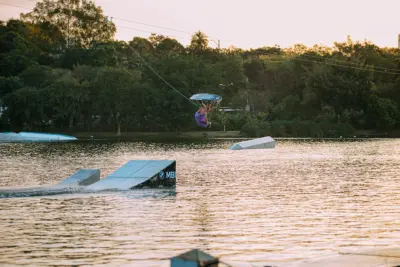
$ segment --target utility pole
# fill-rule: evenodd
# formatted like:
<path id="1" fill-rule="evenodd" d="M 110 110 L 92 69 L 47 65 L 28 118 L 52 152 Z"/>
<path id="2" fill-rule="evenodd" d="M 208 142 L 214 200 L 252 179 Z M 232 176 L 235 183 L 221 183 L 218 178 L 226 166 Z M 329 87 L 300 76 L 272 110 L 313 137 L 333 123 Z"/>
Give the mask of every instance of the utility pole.
<path id="1" fill-rule="evenodd" d="M 400 34 L 398 34 L 398 51 L 400 57 Z"/>
<path id="2" fill-rule="evenodd" d="M 217 43 L 215 40 L 209 39 L 212 41 L 217 45 L 218 49 L 220 49 L 220 40 L 217 40 Z"/>

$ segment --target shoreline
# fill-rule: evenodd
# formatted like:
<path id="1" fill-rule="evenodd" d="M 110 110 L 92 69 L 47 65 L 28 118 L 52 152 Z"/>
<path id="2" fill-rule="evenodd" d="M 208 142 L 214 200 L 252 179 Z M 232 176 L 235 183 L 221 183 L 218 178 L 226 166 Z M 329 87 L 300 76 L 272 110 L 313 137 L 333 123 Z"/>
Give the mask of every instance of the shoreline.
<path id="1" fill-rule="evenodd" d="M 239 131 L 198 131 L 174 132 L 124 132 L 118 137 L 115 132 L 81 132 L 51 131 L 49 132 L 34 132 L 38 133 L 61 134 L 75 137 L 79 140 L 147 140 L 249 140 L 259 138 L 264 136 L 254 137 L 250 137 L 246 136 Z M 400 138 L 400 133 L 396 132 L 391 133 L 379 134 L 374 132 L 360 131 L 353 136 L 349 137 L 312 137 L 308 136 L 300 137 L 281 137 L 269 135 L 274 139 L 282 141 L 299 140 L 307 141 L 324 140 L 351 140 L 374 139 L 387 139 Z"/>
<path id="2" fill-rule="evenodd" d="M 70 133 L 64 132 L 58 132 L 61 134 L 71 135 L 76 137 L 79 139 L 198 139 L 202 140 L 206 139 L 215 140 L 221 139 L 230 140 L 234 140 L 255 139 L 260 137 L 250 137 L 246 136 L 239 131 L 187 131 L 183 132 L 124 132 L 118 137 L 115 132 L 74 132 Z M 312 137 L 308 136 L 300 137 L 276 137 L 269 135 L 273 138 L 277 140 L 333 140 L 375 139 L 386 138 L 400 138 L 400 132 L 386 133 L 379 133 L 363 131 L 357 131 L 353 137 Z"/>

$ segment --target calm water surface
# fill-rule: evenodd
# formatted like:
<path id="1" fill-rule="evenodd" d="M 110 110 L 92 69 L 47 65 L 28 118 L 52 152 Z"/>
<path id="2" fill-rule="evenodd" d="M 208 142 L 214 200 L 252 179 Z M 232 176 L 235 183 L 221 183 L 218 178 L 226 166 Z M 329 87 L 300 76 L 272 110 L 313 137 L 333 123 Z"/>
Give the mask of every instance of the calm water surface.
<path id="1" fill-rule="evenodd" d="M 0 265 L 71 266 L 169 266 L 169 258 L 193 248 L 199 248 L 228 262 L 260 264 L 265 263 L 275 264 L 290 263 L 347 249 L 372 248 L 400 243 L 400 139 L 353 142 L 279 141 L 275 150 L 231 151 L 227 149 L 232 141 L 217 141 L 205 143 L 100 142 L 90 142 L 55 144 L 0 144 L 0 187 L 23 187 L 57 183 L 80 168 L 100 168 L 102 178 L 131 159 L 177 159 L 177 190 L 144 190 L 40 197 L 0 199 Z"/>

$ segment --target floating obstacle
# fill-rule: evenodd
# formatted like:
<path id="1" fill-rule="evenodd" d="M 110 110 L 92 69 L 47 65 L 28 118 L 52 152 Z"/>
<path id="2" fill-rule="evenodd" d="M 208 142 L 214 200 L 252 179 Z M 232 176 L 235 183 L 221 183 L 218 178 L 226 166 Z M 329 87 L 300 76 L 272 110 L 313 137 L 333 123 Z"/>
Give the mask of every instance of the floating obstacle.
<path id="1" fill-rule="evenodd" d="M 218 258 L 216 258 L 208 254 L 197 249 L 192 250 L 184 253 L 170 259 L 170 267 L 202 267 L 206 266 L 211 267 L 217 267 L 219 263 L 219 262 Z"/>
<path id="2" fill-rule="evenodd" d="M 71 176 L 60 182 L 59 184 L 39 187 L 25 188 L 0 189 L 0 198 L 36 196 L 41 196 L 72 193 L 87 193 L 108 190 L 127 190 L 145 188 L 159 188 L 172 187 L 176 185 L 176 160 L 132 160 L 127 163 L 103 179 L 100 179 L 100 169 L 81 169 Z"/>
<path id="3" fill-rule="evenodd" d="M 77 140 L 77 138 L 76 137 L 58 134 L 39 133 L 27 132 L 13 133 L 15 132 L 2 132 L 4 133 L 0 133 L 0 143 L 22 142 L 51 142 L 70 141 Z"/>
<path id="4" fill-rule="evenodd" d="M 88 190 L 92 190 L 96 191 L 103 190 L 127 190 L 147 187 L 151 188 L 158 187 L 170 187 L 176 184 L 176 160 L 132 160 L 127 163 L 103 179 L 98 182 L 88 186 Z"/>
<path id="5" fill-rule="evenodd" d="M 100 169 L 79 169 L 78 171 L 69 177 L 59 183 L 55 185 L 41 186 L 42 187 L 23 188 L 1 189 L 0 192 L 0 198 L 19 197 L 42 196 L 71 193 L 81 192 L 85 186 L 92 184 L 100 180 Z"/>
<path id="6" fill-rule="evenodd" d="M 275 148 L 276 142 L 272 137 L 268 136 L 267 137 L 259 138 L 241 142 L 233 144 L 230 148 L 232 150 L 251 149 L 270 149 Z"/>

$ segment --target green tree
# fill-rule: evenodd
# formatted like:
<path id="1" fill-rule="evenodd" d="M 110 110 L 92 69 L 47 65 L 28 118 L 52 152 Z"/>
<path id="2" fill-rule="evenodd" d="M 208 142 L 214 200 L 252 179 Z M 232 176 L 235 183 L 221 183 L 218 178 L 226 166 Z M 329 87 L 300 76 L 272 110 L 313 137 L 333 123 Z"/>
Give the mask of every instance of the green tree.
<path id="1" fill-rule="evenodd" d="M 333 107 L 336 114 L 342 114 L 345 109 L 352 109 L 356 110 L 361 109 L 366 109 L 367 101 L 372 91 L 372 85 L 373 73 L 368 69 L 363 70 L 357 69 L 324 66 L 317 69 L 312 73 L 307 81 L 309 89 L 309 92 L 313 92 L 319 101 L 321 107 L 324 105 L 328 105 Z"/>
<path id="2" fill-rule="evenodd" d="M 14 91 L 23 87 L 25 85 L 19 77 L 1 77 L 0 75 L 0 101 L 2 97 Z"/>
<path id="3" fill-rule="evenodd" d="M 400 114 L 397 103 L 390 99 L 380 98 L 376 95 L 372 95 L 368 102 L 369 107 L 368 108 L 368 114 L 367 112 L 369 126 L 383 130 L 392 130 L 395 128 L 396 124 L 399 120 Z"/>
<path id="4" fill-rule="evenodd" d="M 148 38 L 153 47 L 154 48 L 165 39 L 167 38 L 167 37 L 163 35 L 159 35 L 154 33 L 152 33 L 149 38 Z"/>
<path id="5" fill-rule="evenodd" d="M 169 38 L 165 38 L 156 45 L 156 49 L 158 52 L 165 53 L 171 52 L 178 53 L 184 53 L 185 51 L 185 50 L 184 46 L 177 41 L 177 40 Z"/>
<path id="6" fill-rule="evenodd" d="M 140 73 L 121 68 L 115 68 L 105 67 L 100 69 L 96 78 L 95 83 L 98 88 L 100 88 L 99 97 L 97 104 L 99 105 L 97 110 L 102 111 L 101 115 L 106 117 L 115 122 L 117 129 L 117 135 L 121 135 L 121 128 L 128 119 L 138 118 L 135 112 L 142 107 L 141 99 L 137 96 L 140 95 L 139 89 Z"/>
<path id="7" fill-rule="evenodd" d="M 50 97 L 50 103 L 53 108 L 51 117 L 56 121 L 56 124 L 61 124 L 61 126 L 67 125 L 70 131 L 74 125 L 79 121 L 83 113 L 84 104 L 87 103 L 88 93 L 73 76 L 71 72 L 67 72 L 52 84 L 46 88 L 46 91 Z"/>
<path id="8" fill-rule="evenodd" d="M 72 72 L 73 77 L 79 84 L 81 90 L 85 92 L 85 96 L 82 100 L 81 110 L 83 118 L 84 126 L 86 130 L 92 131 L 93 123 L 93 118 L 102 112 L 97 108 L 101 108 L 101 106 L 97 104 L 99 100 L 99 96 L 101 88 L 98 88 L 95 83 L 99 70 L 100 69 L 90 66 L 77 66 Z"/>
<path id="9" fill-rule="evenodd" d="M 4 104 L 7 108 L 5 116 L 11 120 L 12 129 L 18 132 L 24 129 L 29 131 L 33 130 L 38 129 L 43 125 L 45 119 L 44 108 L 44 94 L 39 90 L 35 88 L 31 87 L 25 87 L 14 91 L 8 94 L 3 98 Z"/>
<path id="10" fill-rule="evenodd" d="M 38 65 L 36 65 L 26 69 L 21 73 L 19 74 L 19 78 L 22 80 L 24 84 L 30 87 L 42 88 L 45 87 L 53 82 L 54 82 L 52 75 L 52 70 L 50 67 Z"/>
<path id="11" fill-rule="evenodd" d="M 41 2 L 37 2 L 36 6 L 32 12 L 25 14 L 21 14 L 21 18 L 25 21 L 31 22 L 36 24 L 47 22 L 57 27 L 64 36 L 66 41 L 67 48 L 72 47 L 84 47 L 88 48 L 97 42 L 103 42 L 112 40 L 116 31 L 116 28 L 113 22 L 107 20 L 101 8 L 96 6 L 94 2 L 86 0 L 60 0 L 56 1 L 44 0 Z"/>
<path id="12" fill-rule="evenodd" d="M 37 63 L 33 60 L 32 60 L 28 57 L 21 54 L 17 51 L 13 51 L 9 53 L 0 54 L 0 76 L 16 76 L 24 70 L 31 66 L 37 65 Z"/>

